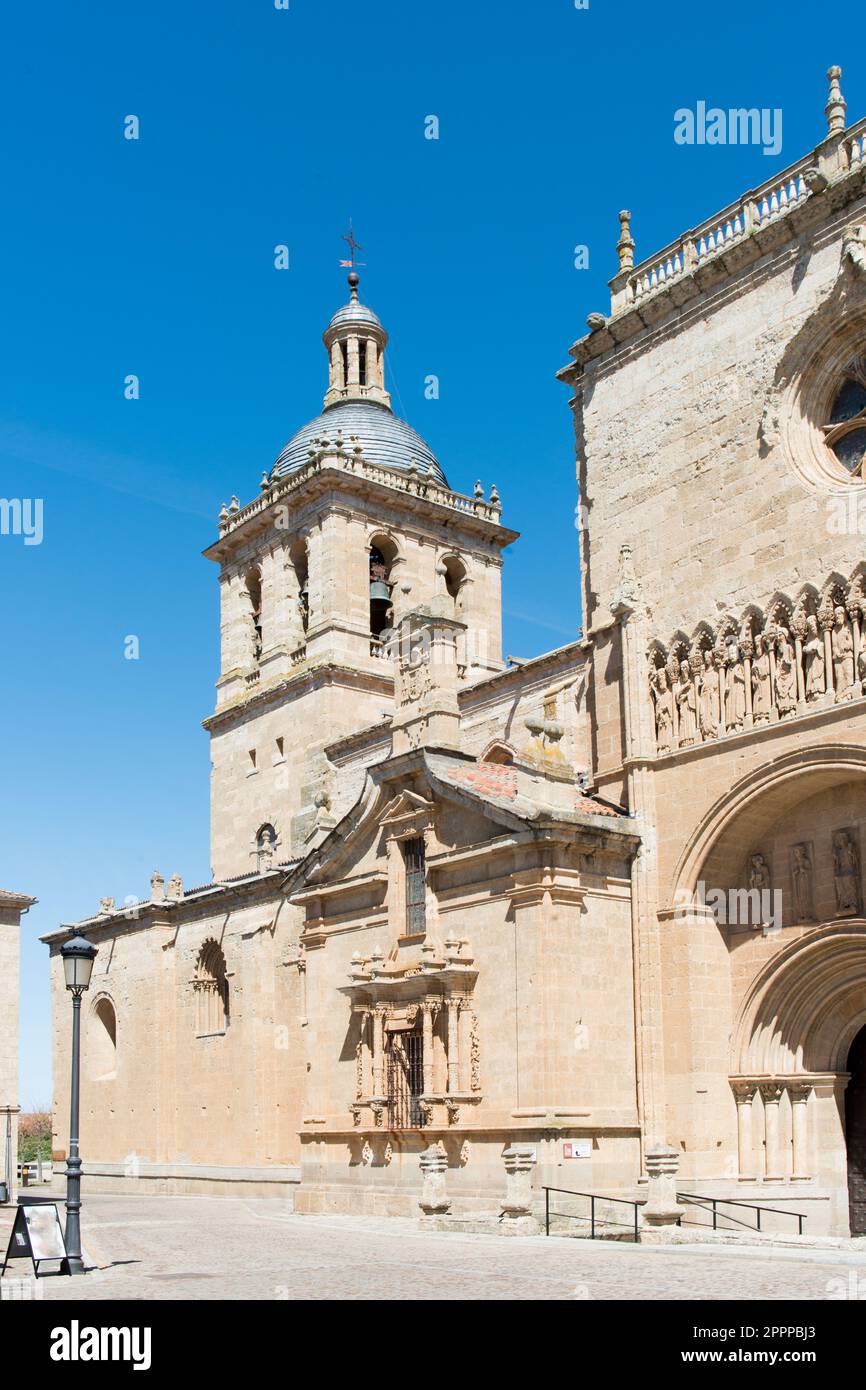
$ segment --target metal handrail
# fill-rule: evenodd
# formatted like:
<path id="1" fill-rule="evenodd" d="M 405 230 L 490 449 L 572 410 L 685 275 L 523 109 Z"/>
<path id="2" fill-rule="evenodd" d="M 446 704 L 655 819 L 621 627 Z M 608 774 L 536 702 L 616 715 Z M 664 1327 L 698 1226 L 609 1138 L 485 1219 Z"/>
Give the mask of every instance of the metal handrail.
<path id="1" fill-rule="evenodd" d="M 677 1192 L 677 1200 L 702 1207 L 704 1210 L 709 1203 L 712 1213 L 712 1230 L 718 1230 L 718 1204 L 741 1206 L 756 1212 L 756 1223 L 753 1227 L 733 1216 L 722 1213 L 724 1219 L 751 1230 L 761 1231 L 761 1213 L 766 1212 L 796 1218 L 798 1222 L 798 1234 L 803 1235 L 803 1224 L 807 1218 L 806 1214 L 747 1202 L 743 1199 L 725 1199 L 681 1192 Z"/>
<path id="2" fill-rule="evenodd" d="M 552 1213 L 569 1219 L 585 1221 L 589 1220 L 591 1227 L 591 1238 L 595 1239 L 596 1224 L 595 1205 L 597 1201 L 606 1202 L 613 1202 L 633 1207 L 633 1230 L 635 1242 L 639 1242 L 639 1215 L 640 1203 L 629 1200 L 606 1195 L 589 1193 L 555 1187 L 544 1186 L 545 1202 L 545 1235 L 550 1236 L 550 1192 L 556 1192 L 590 1199 L 590 1217 L 561 1212 Z M 632 1228 L 632 1223 L 601 1220 L 600 1225 L 617 1226 Z"/>

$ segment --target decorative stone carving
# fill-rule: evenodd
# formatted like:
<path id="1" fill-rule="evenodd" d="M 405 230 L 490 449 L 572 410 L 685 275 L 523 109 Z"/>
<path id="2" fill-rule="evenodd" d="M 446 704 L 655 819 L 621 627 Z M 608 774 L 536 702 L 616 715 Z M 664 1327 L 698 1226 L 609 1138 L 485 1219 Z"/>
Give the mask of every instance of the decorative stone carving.
<path id="1" fill-rule="evenodd" d="M 150 881 L 151 891 L 151 901 L 156 902 L 163 901 L 165 896 L 165 887 L 164 878 L 157 870 L 153 870 Z"/>
<path id="2" fill-rule="evenodd" d="M 818 628 L 818 621 L 816 615 L 809 615 L 806 620 L 805 640 L 803 646 L 803 652 L 805 667 L 805 694 L 808 703 L 816 703 L 823 697 L 826 691 L 825 662 L 825 651 L 824 642 Z"/>
<path id="3" fill-rule="evenodd" d="M 765 892 L 769 893 L 771 886 L 771 873 L 764 854 L 759 851 L 750 856 L 749 867 L 749 888 L 752 892 L 756 890 L 762 894 Z"/>
<path id="4" fill-rule="evenodd" d="M 385 1166 L 389 1166 L 393 1157 L 393 1149 L 389 1140 L 385 1145 L 383 1153 L 383 1161 Z"/>
<path id="5" fill-rule="evenodd" d="M 173 874 L 169 881 L 166 893 L 166 897 L 171 901 L 179 901 L 183 899 L 184 895 L 183 883 L 179 874 Z"/>
<path id="6" fill-rule="evenodd" d="M 752 710 L 754 724 L 769 723 L 772 704 L 771 665 L 765 636 L 759 632 L 754 639 L 754 654 L 751 666 Z"/>
<path id="7" fill-rule="evenodd" d="M 445 1102 L 448 1120 L 448 1125 L 458 1125 L 460 1117 L 460 1108 L 457 1102 L 451 1098 L 446 1098 Z"/>
<path id="8" fill-rule="evenodd" d="M 697 698 L 690 666 L 688 660 L 681 660 L 679 667 L 679 679 L 674 691 L 679 717 L 679 746 L 684 747 L 690 746 L 696 741 L 697 731 Z"/>
<path id="9" fill-rule="evenodd" d="M 796 656 L 795 650 L 790 640 L 790 634 L 784 626 L 777 631 L 776 644 L 775 703 L 780 718 L 790 717 L 796 712 L 797 697 Z"/>
<path id="10" fill-rule="evenodd" d="M 466 1167 L 468 1164 L 470 1156 L 470 1145 L 468 1140 L 464 1140 L 459 1153 L 459 1162 L 461 1167 Z"/>
<path id="11" fill-rule="evenodd" d="M 702 668 L 698 677 L 698 688 L 700 707 L 700 732 L 704 739 L 716 737 L 719 730 L 720 704 L 720 678 L 716 668 L 712 651 L 704 650 L 702 654 Z"/>
<path id="12" fill-rule="evenodd" d="M 794 923 L 815 920 L 813 889 L 813 866 L 811 845 L 804 843 L 792 845 L 791 852 L 792 907 Z"/>
<path id="13" fill-rule="evenodd" d="M 655 709 L 656 735 L 657 748 L 660 753 L 670 750 L 673 737 L 673 697 L 670 689 L 666 670 L 662 667 L 652 670 L 650 677 Z"/>
<path id="14" fill-rule="evenodd" d="M 854 698 L 854 647 L 852 634 L 844 607 L 836 606 L 833 613 L 833 627 L 831 636 L 835 697 L 838 702 Z"/>
<path id="15" fill-rule="evenodd" d="M 841 258 L 842 268 L 850 267 L 856 276 L 866 275 L 866 225 L 861 224 L 847 227 L 843 235 Z"/>
<path id="16" fill-rule="evenodd" d="M 849 828 L 836 831 L 833 836 L 833 849 L 834 877 L 837 917 L 850 917 L 859 915 L 861 908 L 861 870 L 859 849 L 855 838 L 856 832 Z"/>
<path id="17" fill-rule="evenodd" d="M 372 1112 L 375 1127 L 380 1128 L 383 1126 L 383 1122 L 385 1109 L 385 1102 L 377 1099 L 372 1101 L 370 1107 Z"/>
<path id="18" fill-rule="evenodd" d="M 115 901 L 114 897 L 107 896 L 100 898 L 99 906 L 99 915 L 111 915 L 115 910 Z"/>
<path id="19" fill-rule="evenodd" d="M 421 1120 L 422 1127 L 428 1127 L 432 1124 L 433 1116 L 433 1106 L 429 1101 L 422 1099 L 418 1103 L 418 1108 Z"/>
<path id="20" fill-rule="evenodd" d="M 361 1153 L 361 1161 L 366 1166 L 370 1166 L 373 1161 L 373 1151 L 369 1141 L 365 1140 Z"/>
<path id="21" fill-rule="evenodd" d="M 472 1092 L 478 1092 L 481 1088 L 480 1063 L 480 1044 L 479 1040 L 477 1015 L 473 1011 L 471 1015 L 470 1028 L 470 1083 Z"/>
<path id="22" fill-rule="evenodd" d="M 727 731 L 739 731 L 743 728 L 746 708 L 745 695 L 745 675 L 739 643 L 735 641 L 730 641 L 726 643 L 725 660 L 726 675 L 725 698 L 725 722 Z"/>

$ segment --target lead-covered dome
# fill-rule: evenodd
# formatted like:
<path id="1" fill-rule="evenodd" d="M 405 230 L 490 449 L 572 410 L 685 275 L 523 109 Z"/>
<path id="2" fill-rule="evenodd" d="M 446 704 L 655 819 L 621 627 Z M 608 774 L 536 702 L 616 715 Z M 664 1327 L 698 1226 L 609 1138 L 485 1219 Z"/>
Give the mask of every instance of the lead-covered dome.
<path id="1" fill-rule="evenodd" d="M 334 314 L 323 336 L 329 362 L 329 381 L 323 413 L 298 430 L 281 451 L 272 470 L 271 477 L 284 477 L 308 464 L 311 451 L 325 436 L 333 444 L 339 430 L 345 448 L 358 444 L 369 463 L 403 471 L 415 470 L 447 486 L 445 475 L 429 446 L 408 423 L 393 414 L 384 379 L 384 352 L 389 338 L 377 315 L 358 299 L 359 277 L 353 267 L 348 279 L 351 300 Z"/>
<path id="2" fill-rule="evenodd" d="M 447 486 L 445 475 L 433 452 L 417 432 L 405 421 L 396 417 L 388 407 L 371 401 L 352 400 L 334 404 L 299 430 L 288 442 L 274 463 L 273 476 L 280 477 L 296 471 L 309 462 L 310 448 L 325 435 L 332 444 L 340 430 L 346 448 L 351 449 L 353 436 L 361 446 L 365 459 L 371 463 L 407 472 L 413 465 L 419 472 Z"/>

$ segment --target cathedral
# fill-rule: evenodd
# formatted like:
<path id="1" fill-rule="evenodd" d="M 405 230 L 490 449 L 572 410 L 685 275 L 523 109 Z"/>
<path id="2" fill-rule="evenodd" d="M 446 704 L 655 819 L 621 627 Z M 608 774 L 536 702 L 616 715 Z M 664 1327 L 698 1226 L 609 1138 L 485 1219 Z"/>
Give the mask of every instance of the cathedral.
<path id="1" fill-rule="evenodd" d="M 661 1165 L 682 1192 L 806 1215 L 809 1235 L 866 1233 L 866 491 L 866 120 L 848 126 L 838 67 L 830 70 L 823 138 L 809 154 L 639 262 L 629 212 L 622 212 L 609 312 L 593 313 L 558 376 L 570 388 L 576 443 L 583 629 L 570 644 L 523 663 L 502 659 L 500 576 L 513 540 L 496 488 L 456 491 L 429 447 L 392 409 L 383 371 L 388 334 L 349 274 L 349 297 L 324 331 L 328 379 L 322 412 L 288 441 L 251 502 L 224 505 L 207 558 L 218 568 L 222 663 L 210 716 L 212 882 L 196 888 L 154 872 L 149 901 L 119 908 L 111 898 L 77 928 L 100 949 L 83 1016 L 82 1147 L 89 1190 L 250 1193 L 290 1197 L 296 1210 L 449 1215 L 538 1211 L 544 1185 L 637 1200 Z M 49 934 L 54 993 L 55 1157 L 65 1158 L 69 1060 L 60 948 L 70 929 Z"/>

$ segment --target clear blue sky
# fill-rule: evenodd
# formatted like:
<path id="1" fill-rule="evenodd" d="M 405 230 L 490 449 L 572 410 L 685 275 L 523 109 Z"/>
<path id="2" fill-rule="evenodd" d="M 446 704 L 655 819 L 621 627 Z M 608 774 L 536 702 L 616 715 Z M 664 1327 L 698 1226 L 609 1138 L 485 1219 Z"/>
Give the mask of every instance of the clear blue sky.
<path id="1" fill-rule="evenodd" d="M 208 880 L 208 744 L 198 722 L 212 708 L 218 633 L 216 568 L 201 558 L 221 503 L 234 492 L 247 501 L 288 436 L 319 410 L 326 376 L 321 332 L 346 291 L 339 236 L 351 215 L 363 250 L 362 293 L 391 331 L 390 364 L 407 417 L 432 445 L 456 489 L 497 482 L 507 524 L 523 532 L 504 573 L 506 650 L 528 656 L 574 638 L 578 627 L 573 446 L 566 391 L 553 377 L 592 309 L 607 310 L 620 207 L 630 206 L 639 259 L 796 158 L 822 138 L 827 65 L 842 63 L 849 121 L 866 112 L 866 68 L 847 13 L 800 3 L 683 7 L 594 0 L 581 12 L 569 1 L 415 4 L 402 0 L 291 0 L 288 12 L 265 0 L 199 5 L 152 0 L 142 5 L 46 3 L 7 12 L 0 103 L 5 148 L 0 386 L 0 496 L 44 499 L 44 543 L 25 548 L 20 537 L 0 536 L 4 612 L 2 885 L 40 898 L 23 923 L 22 1100 L 27 1105 L 51 1099 L 47 954 L 37 935 L 95 910 L 100 895 L 145 894 L 153 866 L 195 885 Z M 773 159 L 752 148 L 675 145 L 673 111 L 698 103 L 783 109 L 783 151 Z M 290 246 L 291 270 L 273 270 L 275 244 Z M 141 377 L 141 400 L 123 399 L 126 374 Z M 140 637 L 140 661 L 123 659 L 125 635 Z M 123 118 L 140 117 L 140 141 L 123 139 Z M 423 139 L 425 115 L 439 116 L 440 140 Z M 589 246 L 589 270 L 573 269 L 574 245 Z M 423 399 L 427 374 L 440 376 L 440 400 Z"/>

